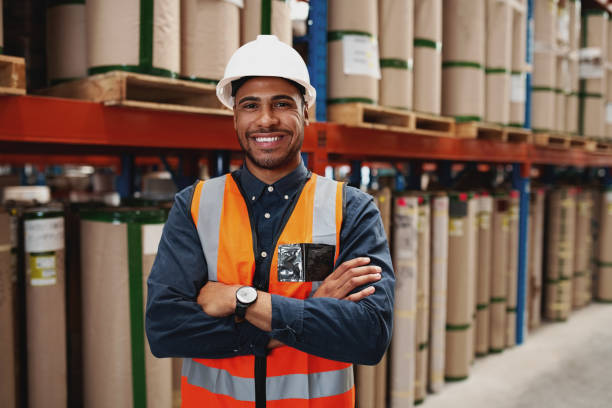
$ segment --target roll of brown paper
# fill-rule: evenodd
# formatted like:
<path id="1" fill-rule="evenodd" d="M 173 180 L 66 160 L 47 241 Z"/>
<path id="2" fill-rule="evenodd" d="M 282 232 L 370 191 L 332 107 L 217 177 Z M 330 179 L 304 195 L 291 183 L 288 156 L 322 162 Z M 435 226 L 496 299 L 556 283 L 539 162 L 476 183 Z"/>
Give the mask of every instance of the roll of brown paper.
<path id="1" fill-rule="evenodd" d="M 556 44 L 557 32 L 558 0 L 545 0 L 534 2 L 535 9 L 534 10 L 534 42 L 547 45 L 548 46 L 553 46 Z"/>
<path id="2" fill-rule="evenodd" d="M 240 45 L 240 7 L 234 3 L 223 0 L 182 0 L 181 5 L 181 75 L 193 79 L 218 80 L 223 77 L 226 64 L 233 53 Z"/>
<path id="3" fill-rule="evenodd" d="M 583 134 L 586 136 L 600 138 L 605 134 L 605 107 L 604 100 L 599 93 L 599 95 L 590 95 L 581 97 L 583 117 L 582 121 L 583 125 Z M 584 80 L 587 83 L 598 80 Z"/>
<path id="4" fill-rule="evenodd" d="M 494 352 L 500 352 L 504 349 L 505 345 L 507 286 L 506 272 L 507 268 L 509 244 L 509 201 L 506 193 L 496 193 L 494 196 L 494 202 L 492 222 L 492 233 L 493 237 L 492 242 L 492 266 L 491 270 L 490 305 L 489 309 L 490 319 L 489 351 Z"/>
<path id="5" fill-rule="evenodd" d="M 477 306 L 476 355 L 482 355 L 487 354 L 489 349 L 489 312 L 490 290 L 490 282 L 492 255 L 492 221 L 493 199 L 488 193 L 485 192 L 480 195 L 479 200 L 478 227 L 478 255 Z"/>
<path id="6" fill-rule="evenodd" d="M 416 356 L 415 381 L 415 403 L 420 403 L 425 399 L 427 392 L 428 355 L 429 337 L 430 282 L 431 232 L 431 220 L 430 199 L 428 195 L 424 194 L 419 194 L 418 198 L 419 202 L 419 208 L 417 238 L 417 300 L 416 345 L 415 352 Z"/>
<path id="7" fill-rule="evenodd" d="M 507 297 L 506 307 L 507 311 L 506 324 L 506 347 L 510 347 L 516 345 L 516 321 L 518 289 L 518 249 L 519 227 L 519 192 L 515 190 L 510 192 L 509 207 L 509 226 L 507 267 L 506 271 L 507 285 Z"/>
<path id="8" fill-rule="evenodd" d="M 86 6 L 88 67 L 90 73 L 96 73 L 119 69 L 170 76 L 177 75 L 180 69 L 180 0 L 145 0 L 126 2 L 122 0 L 87 0 Z M 146 1 L 150 7 L 142 7 L 141 3 Z M 149 12 L 141 14 L 141 9 Z M 146 30 L 151 25 L 153 30 Z"/>
<path id="9" fill-rule="evenodd" d="M 63 214 L 61 208 L 49 207 L 25 210 L 23 217 L 25 281 L 27 354 L 28 404 L 29 408 L 44 407 L 67 407 L 67 380 L 65 286 L 65 243 Z"/>
<path id="10" fill-rule="evenodd" d="M 134 402 L 152 408 L 172 407 L 172 361 L 168 359 L 157 359 L 151 354 L 142 329 L 144 322 L 144 302 L 146 298 L 146 281 L 155 257 L 166 213 L 161 210 L 140 211 L 123 210 L 82 213 L 81 231 L 83 312 L 84 398 L 87 407 L 133 406 Z M 141 280 L 129 278 L 139 275 Z M 100 333 L 113 334 L 101 337 Z M 132 364 L 140 359 L 141 363 Z"/>
<path id="11" fill-rule="evenodd" d="M 16 278 L 12 260 L 11 226 L 12 220 L 8 213 L 0 209 L 0 402 L 3 407 L 12 408 L 17 408 L 16 381 L 17 376 L 15 355 L 17 355 L 17 351 L 15 347 L 16 326 L 14 305 L 16 301 L 15 294 L 16 286 Z"/>
<path id="12" fill-rule="evenodd" d="M 587 190 L 579 189 L 577 199 L 576 212 L 576 216 L 574 260 L 574 272 L 572 282 L 573 295 L 572 296 L 572 302 L 573 308 L 579 308 L 585 306 L 590 300 L 592 274 L 591 273 L 591 264 L 592 242 L 591 223 L 593 206 L 591 190 Z"/>
<path id="13" fill-rule="evenodd" d="M 417 242 L 416 237 L 418 225 L 418 197 L 399 196 L 394 198 L 393 234 L 393 259 L 396 275 L 396 296 L 394 318 L 394 336 L 391 343 L 390 396 L 390 404 L 392 408 L 412 406 L 414 400 L 415 358 L 416 322 L 415 318 L 417 310 L 416 298 L 417 292 Z"/>
<path id="14" fill-rule="evenodd" d="M 542 286 L 543 272 L 542 267 L 544 226 L 545 193 L 543 188 L 532 189 L 530 209 L 530 230 L 528 266 L 529 283 L 528 287 L 530 303 L 529 312 L 529 328 L 535 328 L 540 326 L 541 320 L 542 292 Z"/>
<path id="15" fill-rule="evenodd" d="M 282 41 L 292 46 L 292 25 L 290 13 L 290 6 L 288 2 L 284 0 L 270 0 L 270 33 L 264 33 L 262 25 L 262 0 L 248 0 L 244 2 L 244 7 L 242 11 L 242 44 L 255 40 L 258 34 L 269 34 L 275 35 Z"/>
<path id="16" fill-rule="evenodd" d="M 46 51 L 47 61 L 47 79 L 50 84 L 71 79 L 81 78 L 87 76 L 87 60 L 85 6 L 85 0 L 81 3 L 75 2 L 68 4 L 55 4 L 47 8 L 47 37 L 47 47 Z"/>
<path id="17" fill-rule="evenodd" d="M 453 116 L 459 121 L 474 120 L 482 120 L 484 115 L 485 83 L 484 73 L 485 55 L 485 0 L 449 0 L 444 2 L 443 15 L 443 40 L 442 113 L 446 115 Z"/>
<path id="18" fill-rule="evenodd" d="M 486 7 L 486 99 L 485 121 L 505 125 L 509 124 L 510 106 L 510 73 L 512 66 L 512 57 L 513 11 L 509 3 L 495 0 L 487 0 Z"/>
<path id="19" fill-rule="evenodd" d="M 445 358 L 445 348 L 446 334 L 445 330 L 446 320 L 448 251 L 449 217 L 449 200 L 446 193 L 435 193 L 432 198 L 432 217 L 431 238 L 432 242 L 431 251 L 431 281 L 430 304 L 429 378 L 429 391 L 434 392 L 439 392 L 444 384 Z"/>
<path id="20" fill-rule="evenodd" d="M 378 53 L 377 27 L 378 17 L 377 2 L 373 0 L 336 0 L 329 3 L 328 14 L 328 96 L 330 104 L 337 103 L 355 102 L 378 103 L 379 91 L 378 84 L 380 76 Z M 367 60 L 354 56 L 368 54 Z"/>
<path id="21" fill-rule="evenodd" d="M 612 255 L 610 249 L 612 246 L 612 189 L 609 188 L 601 194 L 600 224 L 599 237 L 599 260 L 598 277 L 597 298 L 599 301 L 612 302 Z"/>
<path id="22" fill-rule="evenodd" d="M 413 62 L 413 0 L 378 0 L 378 34 L 380 51 L 381 77 L 379 101 L 380 105 L 412 110 L 413 78 L 412 66 Z"/>
<path id="23" fill-rule="evenodd" d="M 442 51 L 442 0 L 415 0 L 414 9 L 414 83 L 413 104 L 416 111 L 439 115 L 441 111 L 441 91 L 442 75 L 441 71 Z"/>
<path id="24" fill-rule="evenodd" d="M 553 131 L 555 124 L 555 110 L 554 112 L 556 97 L 556 92 L 553 90 L 538 90 L 532 89 L 532 107 L 531 111 L 532 115 L 532 128 L 536 131 Z"/>
<path id="25" fill-rule="evenodd" d="M 570 92 L 570 85 L 569 64 L 568 59 L 564 56 L 559 56 L 557 59 L 557 71 L 556 75 L 557 85 L 555 91 L 556 92 L 555 99 L 555 125 L 554 129 L 558 132 L 565 132 L 566 95 Z"/>
<path id="26" fill-rule="evenodd" d="M 580 42 L 581 24 L 581 1 L 568 1 L 567 5 L 569 13 L 569 45 L 570 51 L 574 51 L 578 50 L 581 46 Z"/>

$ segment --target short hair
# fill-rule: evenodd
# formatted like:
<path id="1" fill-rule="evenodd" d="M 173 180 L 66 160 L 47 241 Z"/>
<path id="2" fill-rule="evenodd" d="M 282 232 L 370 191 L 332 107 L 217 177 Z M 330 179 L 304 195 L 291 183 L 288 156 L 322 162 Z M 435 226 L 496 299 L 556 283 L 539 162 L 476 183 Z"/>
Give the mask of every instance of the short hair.
<path id="1" fill-rule="evenodd" d="M 245 76 L 231 82 L 231 97 L 235 97 L 239 89 L 243 85 L 249 80 L 258 77 L 256 76 Z M 305 105 L 305 101 L 304 96 L 306 92 L 305 87 L 298 83 L 292 80 L 285 78 L 281 78 L 284 79 L 294 86 L 299 92 L 302 98 L 302 103 L 303 101 Z"/>

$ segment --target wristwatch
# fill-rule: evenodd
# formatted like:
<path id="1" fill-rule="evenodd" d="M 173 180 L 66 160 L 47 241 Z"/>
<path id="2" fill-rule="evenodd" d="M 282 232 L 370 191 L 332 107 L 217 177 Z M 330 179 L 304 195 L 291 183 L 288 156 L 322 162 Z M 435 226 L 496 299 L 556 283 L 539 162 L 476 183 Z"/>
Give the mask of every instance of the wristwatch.
<path id="1" fill-rule="evenodd" d="M 256 289 L 250 286 L 242 286 L 237 290 L 236 295 L 236 305 L 235 314 L 239 319 L 244 319 L 248 307 L 254 303 L 257 299 L 258 295 Z"/>

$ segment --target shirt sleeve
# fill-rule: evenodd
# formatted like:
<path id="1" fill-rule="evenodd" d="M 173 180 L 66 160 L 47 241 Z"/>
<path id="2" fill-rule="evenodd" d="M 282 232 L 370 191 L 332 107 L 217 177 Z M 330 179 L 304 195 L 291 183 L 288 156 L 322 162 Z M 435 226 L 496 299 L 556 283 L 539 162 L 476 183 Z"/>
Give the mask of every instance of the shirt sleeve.
<path id="1" fill-rule="evenodd" d="M 152 353 L 158 357 L 219 358 L 251 354 L 264 356 L 270 338 L 268 333 L 264 332 L 247 322 L 236 324 L 233 315 L 225 318 L 217 318 L 206 315 L 197 303 L 197 297 L 201 288 L 207 281 L 207 267 L 197 231 L 191 217 L 190 211 L 194 188 L 193 185 L 176 195 L 175 201 L 163 230 L 157 256 L 147 282 L 146 331 Z"/>
<path id="2" fill-rule="evenodd" d="M 372 264 L 382 268 L 382 278 L 377 283 L 366 285 L 375 287 L 375 293 L 357 302 L 327 298 L 311 298 L 302 300 L 272 295 L 272 336 L 287 345 L 311 354 L 338 361 L 373 365 L 380 361 L 390 342 L 392 331 L 395 278 L 387 241 L 380 214 L 371 197 L 357 189 L 346 187 L 346 208 L 340 238 L 340 249 L 336 267 L 346 261 L 363 256 L 368 256 Z M 355 288 L 355 292 L 364 288 Z"/>

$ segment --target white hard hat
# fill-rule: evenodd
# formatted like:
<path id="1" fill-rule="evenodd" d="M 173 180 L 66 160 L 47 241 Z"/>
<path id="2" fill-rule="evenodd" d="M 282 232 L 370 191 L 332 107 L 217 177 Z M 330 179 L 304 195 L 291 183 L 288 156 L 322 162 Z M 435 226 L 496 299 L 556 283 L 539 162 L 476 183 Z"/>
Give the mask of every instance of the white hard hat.
<path id="1" fill-rule="evenodd" d="M 305 88 L 304 100 L 309 108 L 316 100 L 316 90 L 310 83 L 308 71 L 305 63 L 297 51 L 290 46 L 282 42 L 275 35 L 258 35 L 257 39 L 244 45 L 234 52 L 226 67 L 224 77 L 217 85 L 216 92 L 218 98 L 227 108 L 234 109 L 234 98 L 232 94 L 232 82 L 243 77 L 252 76 L 278 77 L 294 81 Z"/>

